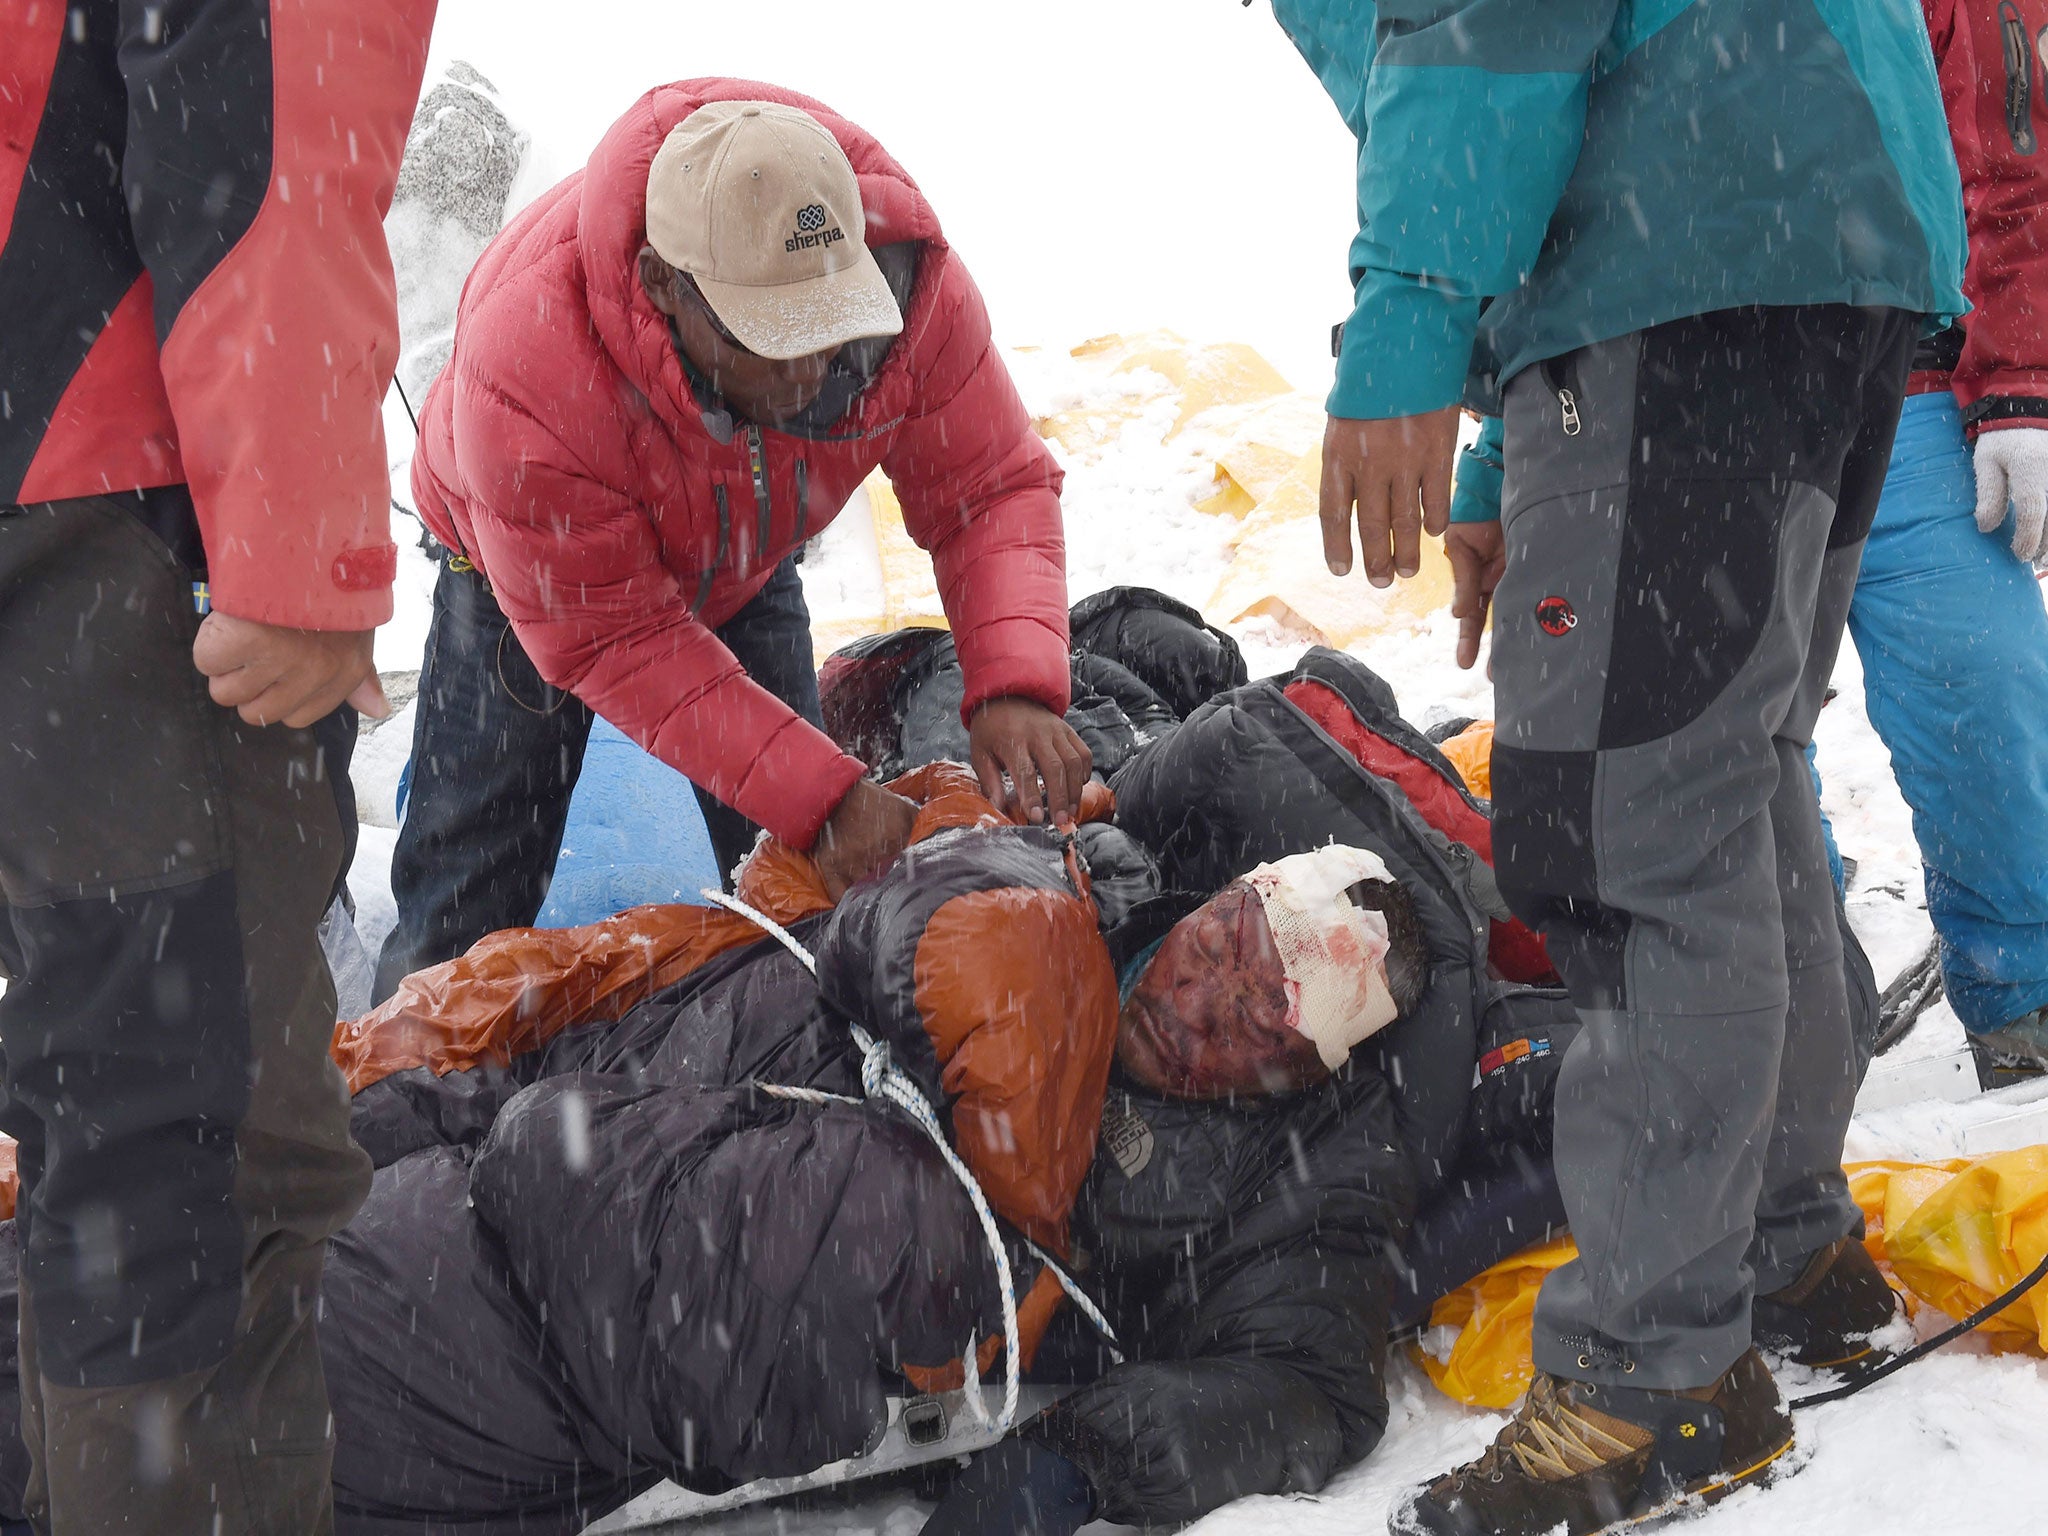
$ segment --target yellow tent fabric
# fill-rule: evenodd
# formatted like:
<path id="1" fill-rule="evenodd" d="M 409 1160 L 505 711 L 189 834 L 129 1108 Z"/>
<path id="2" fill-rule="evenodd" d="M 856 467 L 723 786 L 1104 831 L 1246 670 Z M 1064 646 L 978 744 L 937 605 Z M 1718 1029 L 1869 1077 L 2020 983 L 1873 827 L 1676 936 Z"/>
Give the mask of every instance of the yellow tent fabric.
<path id="1" fill-rule="evenodd" d="M 1440 749 L 1460 775 L 1471 794 L 1491 800 L 1490 762 L 1494 739 L 1494 723 L 1490 720 L 1478 720 L 1442 744 Z"/>
<path id="2" fill-rule="evenodd" d="M 1966 1317 L 2031 1271 L 2048 1252 L 2048 1145 L 1980 1158 L 1929 1164 L 1886 1162 L 1850 1166 L 1850 1189 L 1865 1214 L 1867 1246 L 1906 1294 L 1908 1306 L 1932 1306 L 1954 1319 Z M 1504 1410 L 1518 1402 L 1532 1377 L 1531 1330 L 1536 1293 L 1545 1276 L 1577 1254 L 1571 1238 L 1564 1237 L 1513 1255 L 1440 1300 L 1431 1313 L 1429 1334 L 1410 1350 L 1432 1381 L 1447 1394 L 1469 1405 Z M 1979 1329 L 1995 1346 L 2048 1355 L 2048 1297 L 2039 1286 Z"/>
<path id="3" fill-rule="evenodd" d="M 1214 487 L 1197 508 L 1243 521 L 1231 540 L 1231 565 L 1204 607 L 1212 621 L 1227 623 L 1267 617 L 1336 648 L 1355 646 L 1395 625 L 1412 626 L 1449 605 L 1452 575 L 1439 541 L 1425 539 L 1421 574 L 1385 590 L 1372 588 L 1361 576 L 1331 577 L 1322 558 L 1318 513 L 1322 403 L 1292 387 L 1259 353 L 1239 344 L 1198 346 L 1164 330 L 1135 336 L 1106 335 L 1072 349 L 1075 357 L 1103 363 L 1129 384 L 1111 401 L 1095 400 L 1038 419 L 1037 429 L 1071 455 L 1098 455 L 1135 423 L 1173 416 L 1158 429 L 1167 441 L 1189 435 L 1214 457 Z"/>
<path id="4" fill-rule="evenodd" d="M 1424 537 L 1419 575 L 1384 589 L 1372 587 L 1358 569 L 1342 578 L 1330 575 L 1323 557 L 1319 516 L 1320 450 L 1304 454 L 1245 519 L 1233 539 L 1232 564 L 1204 609 L 1211 622 L 1228 624 L 1262 616 L 1311 631 L 1321 643 L 1342 650 L 1396 626 L 1412 626 L 1449 605 L 1452 571 L 1440 540 Z"/>
<path id="5" fill-rule="evenodd" d="M 1884 1254 L 1895 1276 L 1917 1296 L 1953 1318 L 1966 1317 L 2025 1276 L 2048 1254 L 2048 1145 L 1985 1157 L 1960 1169 L 1895 1222 L 1887 1222 Z M 2039 1286 L 1982 1325 L 1980 1331 L 1995 1344 L 2048 1355 L 2048 1294 Z"/>
<path id="6" fill-rule="evenodd" d="M 1096 456 L 1142 420 L 1166 442 L 1191 434 L 1213 458 L 1214 486 L 1196 505 L 1202 511 L 1241 518 L 1250 512 L 1321 443 L 1325 419 L 1320 401 L 1296 389 L 1255 350 L 1241 344 L 1197 345 L 1167 330 L 1131 336 L 1108 335 L 1072 348 L 1071 356 L 1106 367 L 1119 383 L 1113 399 L 1097 397 L 1036 419 L 1035 428 L 1071 456 Z"/>
<path id="7" fill-rule="evenodd" d="M 1313 641 L 1344 649 L 1397 627 L 1414 627 L 1449 604 L 1452 575 L 1439 541 L 1425 539 L 1420 576 L 1376 590 L 1359 574 L 1331 577 L 1322 560 L 1318 506 L 1323 409 L 1319 401 L 1297 390 L 1253 348 L 1235 343 L 1196 345 L 1168 331 L 1099 337 L 1071 350 L 1074 357 L 1106 369 L 1115 385 L 1034 422 L 1072 464 L 1103 455 L 1132 429 L 1148 433 L 1151 441 L 1176 441 L 1213 463 L 1213 486 L 1195 504 L 1200 510 L 1241 520 L 1229 540 L 1230 566 L 1204 607 L 1219 624 L 1267 617 Z M 860 635 L 910 625 L 945 625 L 927 557 L 907 538 L 898 501 L 879 470 L 866 482 L 880 565 L 882 612 L 826 622 L 813 629 L 820 656 Z"/>
<path id="8" fill-rule="evenodd" d="M 1326 419 L 1320 401 L 1298 392 L 1262 400 L 1248 407 L 1216 406 L 1189 424 L 1207 439 L 1220 439 L 1212 449 L 1216 489 L 1195 504 L 1198 510 L 1243 519 L 1297 469 L 1304 457 L 1319 451 Z"/>
<path id="9" fill-rule="evenodd" d="M 1543 1277 L 1576 1256 L 1576 1246 L 1568 1236 L 1535 1246 L 1496 1265 L 1436 1303 L 1430 1318 L 1430 1330 L 1459 1329 L 1448 1353 L 1441 1359 L 1422 1346 L 1413 1346 L 1417 1360 L 1434 1383 L 1447 1394 L 1468 1405 L 1504 1410 L 1519 1402 L 1532 1379 L 1531 1344 L 1534 1303 Z"/>
<path id="10" fill-rule="evenodd" d="M 873 612 L 863 603 L 857 612 L 828 618 L 813 616 L 812 633 L 815 660 L 820 666 L 833 651 L 857 639 L 903 627 L 948 627 L 929 556 L 912 542 L 905 527 L 900 503 L 885 475 L 877 468 L 863 484 L 875 546 L 881 595 Z"/>
<path id="11" fill-rule="evenodd" d="M 878 632 L 913 626 L 946 628 L 946 620 L 929 554 L 919 548 L 907 533 L 899 501 L 886 477 L 877 469 L 864 484 L 870 503 L 882 575 L 884 602 Z"/>
<path id="12" fill-rule="evenodd" d="M 814 619 L 812 625 L 814 664 L 820 668 L 835 651 L 855 641 L 880 632 L 879 619 L 860 617 L 843 617 L 835 619 Z"/>
<path id="13" fill-rule="evenodd" d="M 1242 407 L 1294 393 L 1285 378 L 1251 347 L 1236 343 L 1198 346 L 1169 331 L 1156 331 L 1130 337 L 1111 335 L 1093 339 L 1072 349 L 1071 356 L 1106 364 L 1117 374 L 1129 376 L 1127 389 L 1114 404 L 1092 402 L 1040 418 L 1035 424 L 1040 433 L 1074 454 L 1098 451 L 1162 400 L 1172 399 L 1175 417 L 1164 435 L 1172 438 L 1196 418 L 1218 406 Z"/>

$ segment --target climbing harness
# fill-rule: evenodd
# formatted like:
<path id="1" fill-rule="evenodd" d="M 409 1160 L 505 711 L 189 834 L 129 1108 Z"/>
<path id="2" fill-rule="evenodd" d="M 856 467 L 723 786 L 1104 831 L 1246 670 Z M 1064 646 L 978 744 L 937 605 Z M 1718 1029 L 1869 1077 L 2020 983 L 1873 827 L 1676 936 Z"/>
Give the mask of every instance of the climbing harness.
<path id="1" fill-rule="evenodd" d="M 861 1056 L 860 1076 L 865 1101 L 887 1100 L 902 1109 L 926 1135 L 964 1188 L 980 1222 L 995 1265 L 1003 1316 L 1004 1374 L 1002 1409 L 991 1421 L 980 1388 L 976 1338 L 970 1335 L 963 1357 L 969 1409 L 979 1423 L 1005 1434 L 1014 1425 L 1021 1387 L 1021 1358 L 1013 1268 L 993 1211 L 978 1182 L 946 1138 L 935 1111 L 913 1079 L 894 1065 L 887 1042 L 876 1039 L 860 1023 L 848 1020 L 849 1031 Z M 740 900 L 709 888 L 700 891 L 704 898 L 749 920 L 788 950 L 816 978 L 817 958 L 779 923 Z M 1069 1297 L 1116 1351 L 1116 1334 L 1101 1310 L 1042 1249 L 1026 1240 L 1031 1252 L 1048 1267 Z M 799 1102 L 859 1104 L 864 1101 L 815 1089 L 756 1083 L 757 1089 L 766 1095 Z"/>

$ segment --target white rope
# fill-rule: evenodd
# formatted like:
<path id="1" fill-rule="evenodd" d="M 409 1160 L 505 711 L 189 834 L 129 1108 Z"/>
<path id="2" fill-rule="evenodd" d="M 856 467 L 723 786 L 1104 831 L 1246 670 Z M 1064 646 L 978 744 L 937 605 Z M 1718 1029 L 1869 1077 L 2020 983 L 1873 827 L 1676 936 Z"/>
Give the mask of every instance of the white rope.
<path id="1" fill-rule="evenodd" d="M 770 1097 L 820 1105 L 828 1103 L 858 1105 L 864 1101 L 848 1095 L 843 1095 L 816 1089 L 756 1082 L 752 1086 L 759 1092 Z"/>
<path id="2" fill-rule="evenodd" d="M 978 1427 L 985 1431 L 992 1428 L 992 1420 L 987 1408 L 981 1382 L 978 1361 L 978 1339 L 971 1331 L 963 1357 L 963 1376 L 962 1393 L 963 1399 Z"/>
<path id="3" fill-rule="evenodd" d="M 995 1265 L 1003 1316 L 1005 1367 L 1003 1405 L 994 1427 L 1004 1434 L 1014 1425 L 1021 1389 L 1021 1360 L 1014 1275 L 993 1211 L 976 1179 L 949 1143 L 933 1109 L 913 1080 L 893 1066 L 888 1046 L 850 1019 L 848 1027 L 861 1054 L 861 1082 L 868 1099 L 886 1099 L 898 1105 L 922 1128 L 966 1190 L 987 1239 Z M 815 978 L 816 958 L 783 927 L 746 904 L 719 891 L 703 890 L 705 898 L 754 922 L 796 956 Z M 972 1412 L 985 1421 L 986 1407 L 981 1403 L 975 1341 L 971 1335 L 962 1364 L 973 1389 L 969 1395 Z M 783 1097 L 806 1097 L 816 1090 L 784 1090 Z"/>
<path id="4" fill-rule="evenodd" d="M 815 979 L 817 970 L 816 957 L 784 927 L 751 906 L 719 890 L 702 888 L 699 893 L 708 900 L 748 920 L 772 936 L 797 958 Z"/>
<path id="5" fill-rule="evenodd" d="M 1026 1237 L 1025 1245 L 1055 1277 L 1068 1297 L 1103 1337 L 1109 1346 L 1109 1352 L 1114 1363 L 1121 1364 L 1124 1360 L 1114 1328 L 1095 1301 L 1087 1294 L 1059 1263 L 1035 1243 Z"/>
<path id="6" fill-rule="evenodd" d="M 1014 1283 L 1008 1255 L 980 1185 L 946 1139 L 933 1110 L 913 1081 L 892 1066 L 886 1044 L 873 1039 L 859 1024 L 849 1021 L 849 1028 L 862 1055 L 863 1090 L 870 1098 L 885 1097 L 898 1104 L 923 1128 L 969 1194 L 995 1257 L 1004 1306 L 1006 1377 L 1002 1430 L 1006 1432 L 1013 1420 L 1020 1388 L 1020 1368 Z M 1025 1246 L 1055 1277 L 1064 1292 L 1103 1337 L 1116 1364 L 1124 1360 L 1114 1328 L 1100 1308 L 1058 1262 L 1036 1243 L 1025 1237 Z M 756 924 L 790 951 L 815 978 L 816 957 L 784 927 L 748 905 L 719 891 L 705 889 L 700 894 Z M 976 1340 L 971 1334 L 962 1363 L 966 1374 L 963 1385 L 972 1414 L 985 1429 L 990 1423 L 980 1388 Z M 847 1096 L 816 1089 L 759 1083 L 755 1087 L 768 1096 L 813 1104 L 862 1102 Z"/>

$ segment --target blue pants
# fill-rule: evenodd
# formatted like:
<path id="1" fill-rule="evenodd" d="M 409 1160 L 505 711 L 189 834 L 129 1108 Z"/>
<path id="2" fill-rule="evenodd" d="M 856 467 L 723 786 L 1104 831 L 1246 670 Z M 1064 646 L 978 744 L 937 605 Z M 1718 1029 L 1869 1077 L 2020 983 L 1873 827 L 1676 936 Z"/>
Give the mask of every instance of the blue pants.
<path id="1" fill-rule="evenodd" d="M 1940 940 L 1946 992 L 1967 1029 L 1993 1031 L 2048 1003 L 2048 609 L 2030 567 L 2014 556 L 2003 534 L 1983 535 L 1974 525 L 1975 475 L 1954 397 L 1941 391 L 1908 399 L 1850 611 L 1849 629 L 1863 665 L 1868 713 L 1891 755 L 1896 781 L 1911 810 L 1924 865 L 1927 904 Z"/>
<path id="2" fill-rule="evenodd" d="M 444 565 L 435 591 L 433 619 L 421 678 L 408 797 L 390 874 L 399 918 L 379 958 L 374 998 L 382 1002 L 409 973 L 461 954 L 488 932 L 533 924 L 547 892 L 594 719 L 588 706 L 542 681 L 482 577 Z M 821 722 L 808 613 L 794 561 L 785 561 L 755 597 L 715 632 L 753 678 L 814 724 Z M 755 825 L 699 789 L 697 795 L 720 872 L 731 870 L 753 844 Z"/>

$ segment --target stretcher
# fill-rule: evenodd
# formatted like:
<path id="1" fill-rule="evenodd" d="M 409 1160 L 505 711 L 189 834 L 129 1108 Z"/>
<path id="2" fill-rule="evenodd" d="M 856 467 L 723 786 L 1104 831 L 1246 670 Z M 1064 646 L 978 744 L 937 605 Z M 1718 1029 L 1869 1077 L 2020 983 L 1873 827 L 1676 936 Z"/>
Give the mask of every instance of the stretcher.
<path id="1" fill-rule="evenodd" d="M 799 1495 L 844 1487 L 976 1453 L 1000 1439 L 991 1409 L 977 1417 L 968 1398 L 971 1387 L 950 1392 L 888 1399 L 888 1420 L 870 1448 L 860 1454 L 797 1476 L 758 1480 L 717 1495 L 697 1494 L 665 1481 L 586 1529 L 583 1536 L 768 1536 L 796 1529 L 797 1517 L 785 1506 Z M 1034 1415 L 1065 1394 L 1066 1387 L 1026 1386 L 1020 1390 L 1019 1420 Z"/>

